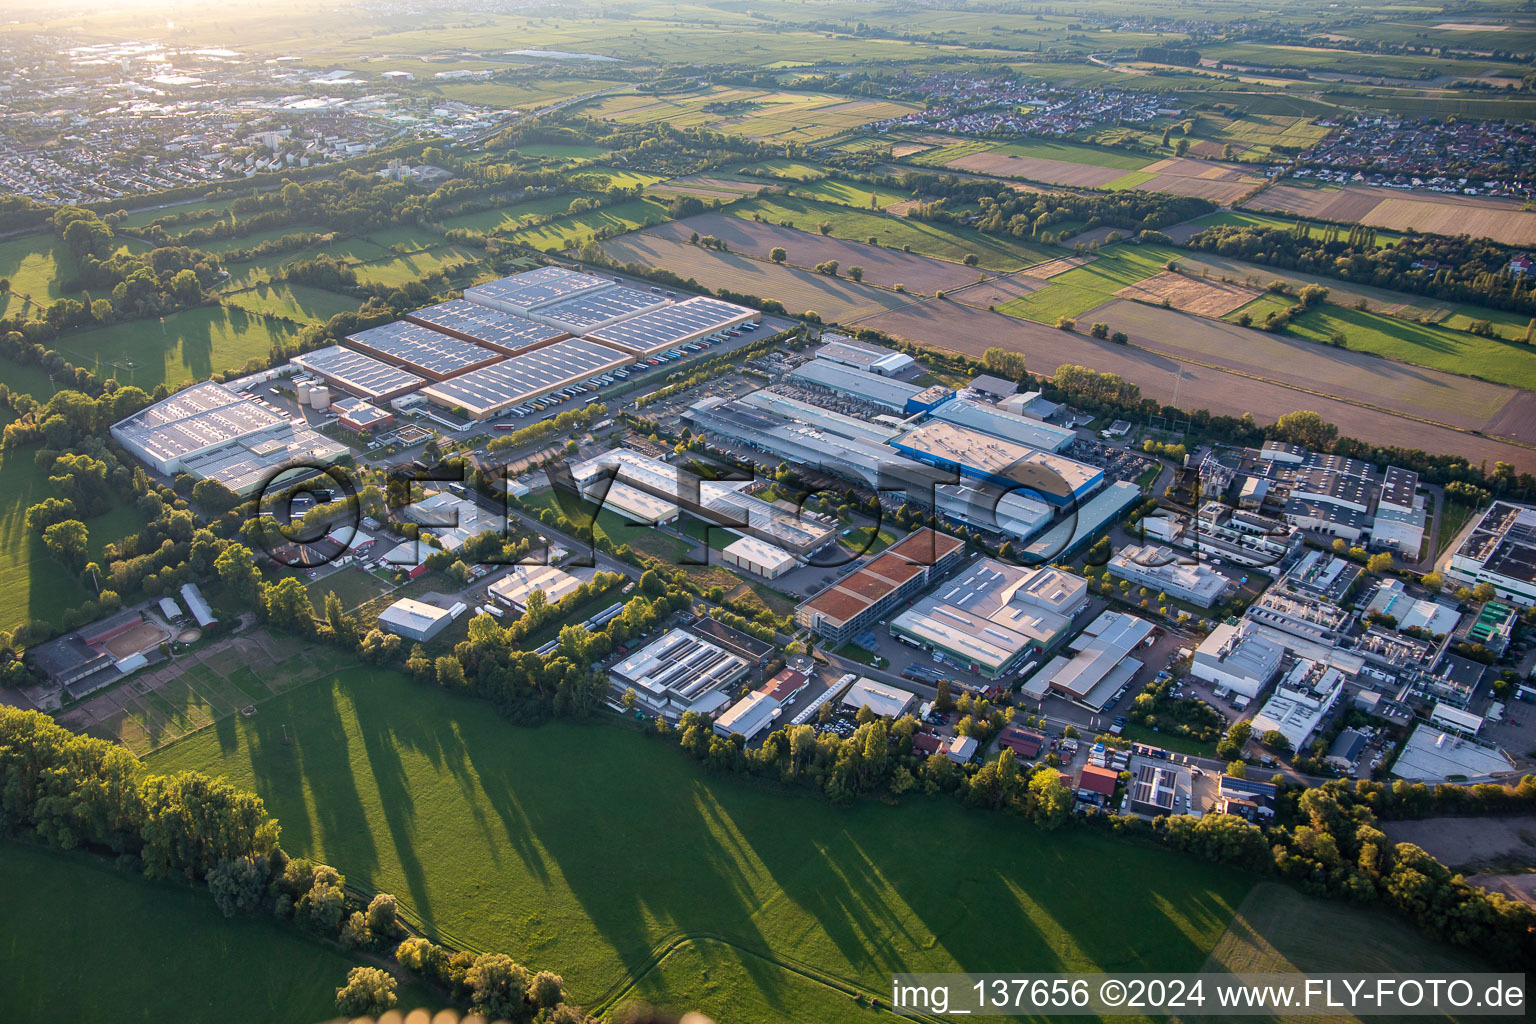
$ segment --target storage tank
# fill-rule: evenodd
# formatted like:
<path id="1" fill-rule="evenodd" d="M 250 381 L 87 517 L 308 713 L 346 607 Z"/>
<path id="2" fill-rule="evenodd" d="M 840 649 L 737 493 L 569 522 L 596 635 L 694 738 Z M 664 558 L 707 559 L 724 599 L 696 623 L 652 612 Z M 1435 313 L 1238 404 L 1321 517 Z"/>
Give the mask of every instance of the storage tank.
<path id="1" fill-rule="evenodd" d="M 309 404 L 312 387 L 307 381 L 298 384 L 296 389 L 299 404 L 304 405 Z"/>
<path id="2" fill-rule="evenodd" d="M 317 410 L 321 410 L 328 409 L 331 403 L 331 396 L 328 387 L 317 386 L 310 389 L 310 403 L 313 408 Z"/>

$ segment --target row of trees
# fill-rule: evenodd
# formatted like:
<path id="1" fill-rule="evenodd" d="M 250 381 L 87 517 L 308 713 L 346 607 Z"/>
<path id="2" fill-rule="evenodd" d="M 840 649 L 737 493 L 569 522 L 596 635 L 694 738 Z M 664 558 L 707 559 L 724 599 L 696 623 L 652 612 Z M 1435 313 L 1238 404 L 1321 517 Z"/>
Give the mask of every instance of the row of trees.
<path id="1" fill-rule="evenodd" d="M 381 892 L 368 899 L 346 888 L 345 876 L 330 866 L 288 856 L 279 845 L 280 827 L 257 795 L 196 772 L 152 775 L 136 757 L 115 743 L 73 734 L 42 713 L 0 705 L 0 825 L 8 834 L 67 850 L 81 849 L 117 856 L 119 864 L 136 865 L 149 878 L 180 878 L 205 887 L 222 914 L 271 914 L 347 948 L 380 951 L 487 1017 L 545 1024 L 586 1024 L 587 1016 L 566 1002 L 562 978 L 550 972 L 532 973 L 503 954 L 453 952 L 417 936 L 398 942 L 404 926 L 394 897 Z M 377 967 L 354 969 L 337 993 L 339 1011 L 349 1014 L 381 1014 L 395 1004 L 395 980 Z"/>

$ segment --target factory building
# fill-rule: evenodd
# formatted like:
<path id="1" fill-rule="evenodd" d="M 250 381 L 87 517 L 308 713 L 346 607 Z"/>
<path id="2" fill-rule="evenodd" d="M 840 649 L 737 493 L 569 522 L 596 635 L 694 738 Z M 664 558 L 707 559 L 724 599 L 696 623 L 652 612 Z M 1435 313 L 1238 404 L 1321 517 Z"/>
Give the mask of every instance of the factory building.
<path id="1" fill-rule="evenodd" d="M 501 353 L 415 323 L 402 320 L 361 331 L 347 336 L 345 340 L 347 346 L 433 381 L 440 381 L 498 362 L 502 357 Z"/>
<path id="2" fill-rule="evenodd" d="M 1303 659 L 1297 661 L 1277 686 L 1275 692 L 1265 703 L 1251 721 L 1252 735 L 1257 738 L 1271 731 L 1280 732 L 1294 751 L 1303 751 L 1320 724 L 1344 692 L 1344 676 L 1336 668 Z"/>
<path id="3" fill-rule="evenodd" d="M 731 330 L 745 324 L 757 324 L 761 318 L 758 312 L 749 308 L 706 296 L 695 296 L 676 303 L 644 312 L 583 332 L 594 341 L 641 356 L 649 356 Z"/>
<path id="4" fill-rule="evenodd" d="M 740 537 L 720 551 L 721 562 L 772 581 L 795 567 L 799 564 L 796 558 L 777 546 L 753 537 Z"/>
<path id="5" fill-rule="evenodd" d="M 975 429 L 937 420 L 932 420 L 890 442 L 897 451 L 910 458 L 944 469 L 958 472 L 961 476 L 1006 488 L 1022 488 L 1057 506 L 1065 506 L 1085 500 L 1103 485 L 1104 477 L 1101 470 L 1052 453 L 998 438 Z M 956 403 L 952 402 L 939 407 L 938 414 Z"/>
<path id="6" fill-rule="evenodd" d="M 879 717 L 894 719 L 905 713 L 916 702 L 916 694 L 908 690 L 862 676 L 851 685 L 841 700 L 842 706 L 855 710 L 867 708 Z"/>
<path id="7" fill-rule="evenodd" d="M 746 661 L 709 641 L 680 629 L 673 629 L 657 640 L 612 666 L 609 671 L 610 681 L 618 695 L 633 689 L 640 705 L 653 713 L 675 721 L 689 710 L 712 712 L 726 703 L 725 692 L 748 676 L 749 667 Z"/>
<path id="8" fill-rule="evenodd" d="M 553 566 L 545 565 L 514 565 L 509 572 L 490 586 L 488 592 L 492 598 L 520 613 L 526 612 L 529 600 L 534 592 L 542 593 L 545 605 L 554 605 L 575 593 L 582 584 L 580 579 Z"/>
<path id="9" fill-rule="evenodd" d="M 206 382 L 191 386 L 112 425 L 109 432 L 126 450 L 165 477 L 185 472 L 197 479 L 214 479 L 241 496 L 257 491 L 288 465 L 325 466 L 347 455 L 347 449 L 303 425 L 281 416 L 218 383 Z"/>
<path id="10" fill-rule="evenodd" d="M 462 299 L 458 299 L 430 306 L 405 315 L 406 320 L 510 356 L 549 344 L 569 336 L 566 331 L 527 318 Z"/>
<path id="11" fill-rule="evenodd" d="M 465 299 L 480 305 L 529 318 L 535 310 L 575 296 L 601 290 L 613 286 L 611 280 L 554 266 L 547 266 L 466 288 L 463 293 Z"/>
<path id="12" fill-rule="evenodd" d="M 331 346 L 294 356 L 291 361 L 292 365 L 347 393 L 375 404 L 383 404 L 394 398 L 416 391 L 429 382 L 425 378 L 357 351 L 339 346 Z"/>
<path id="13" fill-rule="evenodd" d="M 451 410 L 463 410 L 463 414 L 476 421 L 490 418 L 521 405 L 633 363 L 634 357 L 624 352 L 578 338 L 569 338 L 424 387 L 421 393 L 436 404 Z"/>
<path id="14" fill-rule="evenodd" d="M 1070 630 L 1077 616 L 1088 607 L 1088 584 L 1084 579 L 1050 566 L 1025 569 L 982 557 L 956 578 L 945 583 L 891 621 L 891 634 L 904 641 L 950 658 L 989 679 L 1003 678 L 1031 658 L 1055 646 Z"/>
<path id="15" fill-rule="evenodd" d="M 1448 571 L 1450 577 L 1469 586 L 1484 582 L 1494 587 L 1500 597 L 1527 606 L 1536 605 L 1536 509 L 1504 501 L 1495 501 L 1483 514 L 1475 527 L 1452 556 Z"/>
<path id="16" fill-rule="evenodd" d="M 808 405 L 804 408 L 815 412 L 793 413 L 793 400 L 783 396 L 755 399 L 749 395 L 748 399 L 728 400 L 714 395 L 695 403 L 686 410 L 683 418 L 695 428 L 735 441 L 788 462 L 874 487 L 882 483 L 882 468 L 889 469 L 894 460 L 890 445 L 872 439 L 869 432 L 880 427 Z M 763 402 L 774 403 L 765 409 Z"/>
<path id="17" fill-rule="evenodd" d="M 1284 647 L 1264 637 L 1249 623 L 1222 623 L 1197 647 L 1192 660 L 1191 674 L 1196 678 L 1251 700 L 1273 681 L 1279 672 L 1285 652 Z"/>
<path id="18" fill-rule="evenodd" d="M 604 453 L 571 467 L 572 480 L 584 497 L 640 523 L 668 522 L 681 511 L 742 537 L 752 538 L 796 557 L 804 557 L 832 542 L 837 531 L 837 520 L 804 510 L 797 514 L 744 492 L 753 481 L 714 481 L 701 478 L 662 461 L 621 449 Z M 780 561 L 763 555 L 763 564 Z"/>
<path id="19" fill-rule="evenodd" d="M 391 426 L 394 421 L 394 415 L 362 399 L 348 396 L 332 402 L 331 409 L 336 413 L 340 426 L 358 433 L 365 434 Z"/>
<path id="20" fill-rule="evenodd" d="M 941 405 L 931 413 L 932 418 L 980 432 L 1022 446 L 1058 453 L 1070 445 L 1076 436 L 1074 431 L 1054 426 L 1032 418 L 1012 412 L 998 406 L 960 397 Z"/>
<path id="21" fill-rule="evenodd" d="M 886 349 L 858 342 L 844 335 L 822 334 L 822 344 L 814 351 L 815 358 L 843 364 L 868 373 L 886 376 L 894 376 L 905 372 L 915 366 L 915 361 L 909 356 Z"/>
<path id="22" fill-rule="evenodd" d="M 1046 687 L 1093 711 L 1100 711 L 1127 685 L 1143 663 L 1129 655 L 1153 633 L 1151 623 L 1126 613 L 1106 611 L 1095 618 L 1069 646 L 1073 656 L 1057 656 L 1026 684 L 1025 694 L 1042 693 Z"/>
<path id="23" fill-rule="evenodd" d="M 796 609 L 795 622 L 826 639 L 841 643 L 853 638 L 958 565 L 963 557 L 964 543 L 957 538 L 925 528 L 912 533 L 803 603 Z"/>
<path id="24" fill-rule="evenodd" d="M 1134 584 L 1204 608 L 1210 608 L 1235 587 L 1225 576 L 1168 547 L 1146 544 L 1121 548 L 1107 564 L 1109 573 Z"/>
<path id="25" fill-rule="evenodd" d="M 925 389 L 828 359 L 815 358 L 793 370 L 790 375 L 792 380 L 823 388 L 905 415 L 913 411 L 908 407 Z"/>
<path id="26" fill-rule="evenodd" d="M 670 300 L 649 292 L 616 284 L 610 287 L 573 296 L 538 308 L 529 313 L 529 318 L 572 335 L 585 336 L 623 320 L 670 305 Z"/>
<path id="27" fill-rule="evenodd" d="M 413 599 L 402 599 L 392 604 L 377 617 L 377 624 L 381 629 L 415 642 L 427 642 L 439 634 L 454 619 L 450 611 Z"/>

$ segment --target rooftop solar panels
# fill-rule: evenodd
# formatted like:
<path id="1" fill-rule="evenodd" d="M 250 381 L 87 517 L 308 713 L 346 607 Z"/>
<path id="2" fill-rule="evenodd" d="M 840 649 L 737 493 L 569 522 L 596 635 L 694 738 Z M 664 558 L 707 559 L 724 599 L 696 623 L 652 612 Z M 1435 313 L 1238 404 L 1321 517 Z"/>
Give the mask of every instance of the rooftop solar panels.
<path id="1" fill-rule="evenodd" d="M 581 339 L 570 338 L 524 354 L 510 357 L 494 364 L 427 387 L 422 394 L 448 409 L 463 408 L 471 418 L 479 419 L 633 362 L 634 358 L 627 353 Z"/>
<path id="2" fill-rule="evenodd" d="M 515 354 L 566 337 L 567 331 L 506 312 L 461 299 L 438 304 L 406 314 L 406 320 L 429 327 L 439 332 L 509 354 Z"/>
<path id="3" fill-rule="evenodd" d="M 332 346 L 293 357 L 291 361 L 296 365 L 351 393 L 370 399 L 386 399 L 415 389 L 428 382 L 425 378 L 384 362 L 369 355 L 339 346 Z"/>
<path id="4" fill-rule="evenodd" d="M 408 321 L 397 321 L 350 335 L 346 338 L 347 344 L 434 380 L 439 380 L 489 364 L 502 357 L 499 353 Z"/>
<path id="5" fill-rule="evenodd" d="M 655 353 L 757 318 L 759 314 L 752 309 L 709 297 L 697 296 L 678 303 L 638 314 L 613 324 L 585 332 L 590 339 L 644 355 Z"/>
<path id="6" fill-rule="evenodd" d="M 668 300 L 654 294 L 627 287 L 613 286 L 606 289 L 588 292 L 540 308 L 532 314 L 542 321 L 574 334 L 584 334 L 640 313 L 669 305 Z"/>
<path id="7" fill-rule="evenodd" d="M 254 402 L 244 398 L 220 384 L 205 382 L 184 390 L 114 425 L 112 431 L 119 441 L 155 464 L 164 472 L 174 471 L 185 456 L 262 432 L 287 427 L 287 421 Z"/>
<path id="8" fill-rule="evenodd" d="M 513 275 L 465 289 L 464 297 L 473 302 L 516 314 L 525 314 L 529 311 L 570 297 L 610 286 L 611 280 L 569 270 L 562 267 L 549 266 Z"/>

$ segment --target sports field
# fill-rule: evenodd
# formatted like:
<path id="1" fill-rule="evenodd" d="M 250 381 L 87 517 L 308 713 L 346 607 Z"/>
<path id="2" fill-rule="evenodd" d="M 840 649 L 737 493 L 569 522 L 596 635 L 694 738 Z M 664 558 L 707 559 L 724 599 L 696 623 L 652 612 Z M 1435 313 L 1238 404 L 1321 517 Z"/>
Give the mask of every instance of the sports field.
<path id="1" fill-rule="evenodd" d="M 240 369 L 252 358 L 266 358 L 274 342 L 292 340 L 300 328 L 234 308 L 215 306 L 190 309 L 165 318 L 163 325 L 158 317 L 64 333 L 53 346 L 75 365 L 87 368 L 103 379 L 114 378 L 121 384 L 132 384 L 149 391 L 162 382 L 171 387 L 209 377 L 212 373 Z"/>
<path id="2" fill-rule="evenodd" d="M 309 937 L 292 924 L 268 916 L 223 918 L 206 892 L 172 882 L 152 882 L 135 873 L 115 870 L 105 858 L 38 848 L 0 841 L 0 938 L 0 996 L 10 1020 L 45 1021 L 124 1020 L 222 1024 L 232 1021 L 315 1022 L 335 1016 L 335 993 L 351 968 L 367 961 Z M 414 983 L 400 988 L 400 1008 L 441 1007 L 440 998 Z M 118 936 L 126 941 L 82 941 L 82 928 L 98 936 Z"/>
<path id="3" fill-rule="evenodd" d="M 84 603 L 95 593 L 66 571 L 45 551 L 41 539 L 25 527 L 25 509 L 57 494 L 35 462 L 33 448 L 17 448 L 0 453 L 0 630 L 9 631 L 31 621 L 56 621 L 61 612 Z M 117 503 L 108 513 L 85 520 L 91 553 L 96 557 L 106 543 L 118 541 L 142 528 L 144 522 L 131 504 Z"/>
<path id="4" fill-rule="evenodd" d="M 393 891 L 411 912 L 446 937 L 560 969 L 578 1001 L 598 1006 L 638 976 L 680 1009 L 698 1008 L 717 1020 L 831 1022 L 871 1019 L 848 999 L 813 998 L 784 965 L 806 964 L 868 992 L 886 991 L 891 971 L 1039 969 L 1196 970 L 1252 884 L 1248 877 L 1159 849 L 1132 845 L 1070 829 L 1044 834 L 1010 818 L 968 811 L 947 800 L 914 799 L 897 808 L 870 803 L 844 808 L 704 773 L 680 752 L 608 724 L 512 728 L 477 701 L 412 683 L 396 673 L 350 670 L 267 701 L 257 716 L 186 738 L 148 759 L 155 771 L 200 768 L 256 789 L 283 824 L 284 848 L 335 863 L 357 884 Z M 709 970 L 733 982 L 713 987 L 700 977 L 699 962 L 654 960 L 674 942 L 715 939 Z M 1113 914 L 1103 912 L 1105 877 L 1117 877 Z M 283 745 L 281 723 L 295 742 Z"/>

